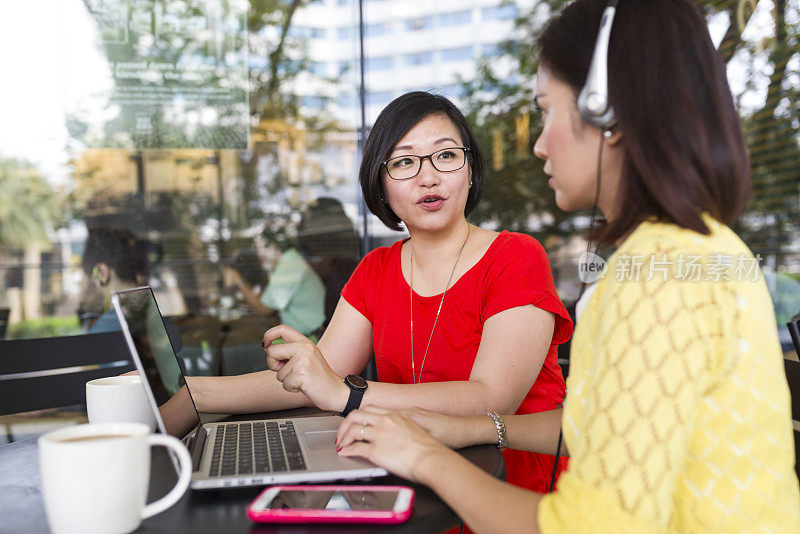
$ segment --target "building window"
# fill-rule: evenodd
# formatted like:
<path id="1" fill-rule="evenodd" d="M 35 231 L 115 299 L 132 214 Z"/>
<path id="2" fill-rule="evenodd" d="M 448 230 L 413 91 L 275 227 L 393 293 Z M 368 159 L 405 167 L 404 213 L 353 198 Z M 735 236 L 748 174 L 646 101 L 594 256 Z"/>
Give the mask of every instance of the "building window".
<path id="1" fill-rule="evenodd" d="M 482 9 L 482 20 L 486 21 L 493 20 L 508 20 L 516 18 L 517 14 L 517 9 L 515 5 L 502 5 L 504 6 L 487 7 Z"/>
<path id="2" fill-rule="evenodd" d="M 311 62 L 309 69 L 312 73 L 318 76 L 322 77 L 327 76 L 327 64 L 323 62 Z"/>
<path id="3" fill-rule="evenodd" d="M 472 12 L 468 10 L 460 11 L 445 13 L 438 15 L 438 26 L 445 27 L 463 25 L 471 23 L 472 17 Z"/>
<path id="4" fill-rule="evenodd" d="M 303 96 L 301 100 L 301 105 L 307 108 L 321 110 L 326 108 L 328 103 L 329 99 L 328 97 L 316 96 Z"/>
<path id="5" fill-rule="evenodd" d="M 291 26 L 287 31 L 287 35 L 293 37 L 300 39 L 305 39 L 309 37 L 310 33 L 310 28 L 307 28 L 299 26 Z"/>
<path id="6" fill-rule="evenodd" d="M 353 38 L 354 34 L 354 28 L 351 26 L 344 26 L 346 27 L 341 27 L 337 29 L 337 38 L 341 40 L 349 40 Z"/>
<path id="7" fill-rule="evenodd" d="M 482 45 L 482 49 L 481 50 L 482 56 L 487 57 L 497 57 L 503 55 L 503 52 L 498 43 L 492 43 L 490 44 L 486 44 Z"/>
<path id="8" fill-rule="evenodd" d="M 470 60 L 474 59 L 473 46 L 467 46 L 465 47 L 460 47 L 456 48 L 444 49 L 440 52 L 442 61 L 451 61 Z"/>
<path id="9" fill-rule="evenodd" d="M 449 85 L 444 85 L 438 88 L 436 92 L 450 98 L 460 98 L 463 94 L 463 89 L 461 84 L 447 84 Z"/>
<path id="10" fill-rule="evenodd" d="M 387 24 L 382 23 L 378 24 L 369 24 L 365 25 L 364 32 L 365 37 L 379 37 L 385 35 L 389 33 L 389 29 Z"/>
<path id="11" fill-rule="evenodd" d="M 384 106 L 389 103 L 392 99 L 393 95 L 392 91 L 368 91 L 365 96 L 366 105 L 370 106 L 377 105 Z"/>
<path id="12" fill-rule="evenodd" d="M 433 59 L 433 55 L 431 51 L 425 51 L 421 52 L 404 55 L 404 61 L 405 65 L 410 66 L 415 66 L 424 65 L 432 63 Z"/>
<path id="13" fill-rule="evenodd" d="M 366 58 L 365 66 L 367 71 L 371 71 L 388 70 L 393 68 L 393 60 L 392 56 L 384 56 L 378 57 Z"/>
<path id="14" fill-rule="evenodd" d="M 407 31 L 414 31 L 431 28 L 433 25 L 433 17 L 420 17 L 412 19 L 405 21 L 405 27 Z"/>
<path id="15" fill-rule="evenodd" d="M 354 108 L 356 105 L 356 96 L 352 94 L 345 94 L 338 97 L 337 102 L 337 106 L 344 109 Z"/>

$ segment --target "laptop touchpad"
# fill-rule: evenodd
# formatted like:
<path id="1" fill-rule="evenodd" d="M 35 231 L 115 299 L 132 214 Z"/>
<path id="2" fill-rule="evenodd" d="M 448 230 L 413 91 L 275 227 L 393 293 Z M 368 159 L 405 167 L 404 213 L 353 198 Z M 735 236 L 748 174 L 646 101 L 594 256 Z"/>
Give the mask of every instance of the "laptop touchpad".
<path id="1" fill-rule="evenodd" d="M 309 450 L 335 450 L 335 442 L 337 431 L 335 430 L 331 430 L 329 431 L 308 431 L 303 434 L 304 440 Z"/>

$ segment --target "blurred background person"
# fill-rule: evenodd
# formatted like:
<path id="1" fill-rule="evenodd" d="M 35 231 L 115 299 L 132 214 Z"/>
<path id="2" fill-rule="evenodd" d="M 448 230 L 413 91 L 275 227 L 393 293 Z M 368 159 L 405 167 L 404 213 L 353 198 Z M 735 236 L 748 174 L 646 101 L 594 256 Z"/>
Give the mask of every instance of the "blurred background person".
<path id="1" fill-rule="evenodd" d="M 78 313 L 83 330 L 89 333 L 95 333 L 119 330 L 120 326 L 111 305 L 110 298 L 112 292 L 147 285 L 150 277 L 149 241 L 138 238 L 128 230 L 104 227 L 90 229 L 81 263 L 84 274 L 84 280 Z"/>
<path id="2" fill-rule="evenodd" d="M 263 267 L 261 260 L 255 252 L 243 251 L 237 254 L 226 273 L 230 280 L 237 285 L 245 301 L 255 313 L 266 314 L 278 312 L 281 322 L 294 328 L 304 335 L 319 337 L 323 328 L 330 320 L 344 285 L 357 264 L 357 240 L 354 226 L 338 200 L 327 197 L 321 197 L 303 211 L 297 230 L 296 244 L 281 253 L 272 272 L 268 273 Z"/>

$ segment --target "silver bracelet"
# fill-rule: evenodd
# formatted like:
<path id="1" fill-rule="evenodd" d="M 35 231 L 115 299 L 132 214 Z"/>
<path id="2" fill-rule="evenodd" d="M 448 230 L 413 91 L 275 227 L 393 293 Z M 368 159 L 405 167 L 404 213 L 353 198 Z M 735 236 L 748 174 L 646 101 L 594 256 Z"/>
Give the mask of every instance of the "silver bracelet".
<path id="1" fill-rule="evenodd" d="M 502 451 L 508 447 L 508 441 L 506 427 L 502 417 L 496 413 L 490 412 L 486 414 L 494 421 L 497 432 L 498 437 L 497 448 Z"/>

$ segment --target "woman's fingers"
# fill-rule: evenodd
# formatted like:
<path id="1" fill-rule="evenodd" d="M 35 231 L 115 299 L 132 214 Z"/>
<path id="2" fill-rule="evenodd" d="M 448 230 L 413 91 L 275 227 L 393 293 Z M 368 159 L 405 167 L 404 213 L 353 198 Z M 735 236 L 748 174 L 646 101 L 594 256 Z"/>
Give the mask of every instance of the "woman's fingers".
<path id="1" fill-rule="evenodd" d="M 307 341 L 308 339 L 296 330 L 285 324 L 281 324 L 266 331 L 262 340 L 262 346 L 268 346 L 272 344 L 272 342 L 278 339 L 282 339 L 288 343 L 299 341 Z"/>
<path id="2" fill-rule="evenodd" d="M 288 358 L 276 371 L 276 379 L 283 383 L 294 368 L 297 362 Z"/>
<path id="3" fill-rule="evenodd" d="M 369 460 L 374 446 L 368 442 L 360 441 L 356 441 L 340 449 L 339 454 L 345 457 L 362 457 Z"/>
<path id="4" fill-rule="evenodd" d="M 376 425 L 380 420 L 380 414 L 372 413 L 367 411 L 368 406 L 364 408 L 351 412 L 345 420 L 340 426 L 337 435 L 337 445 L 343 446 L 361 438 L 361 429 L 365 425 Z"/>
<path id="5" fill-rule="evenodd" d="M 267 365 L 269 369 L 276 371 L 281 368 L 283 364 L 294 357 L 298 353 L 301 348 L 299 344 L 295 343 L 285 343 L 287 344 L 269 345 L 264 349 L 267 355 Z"/>

